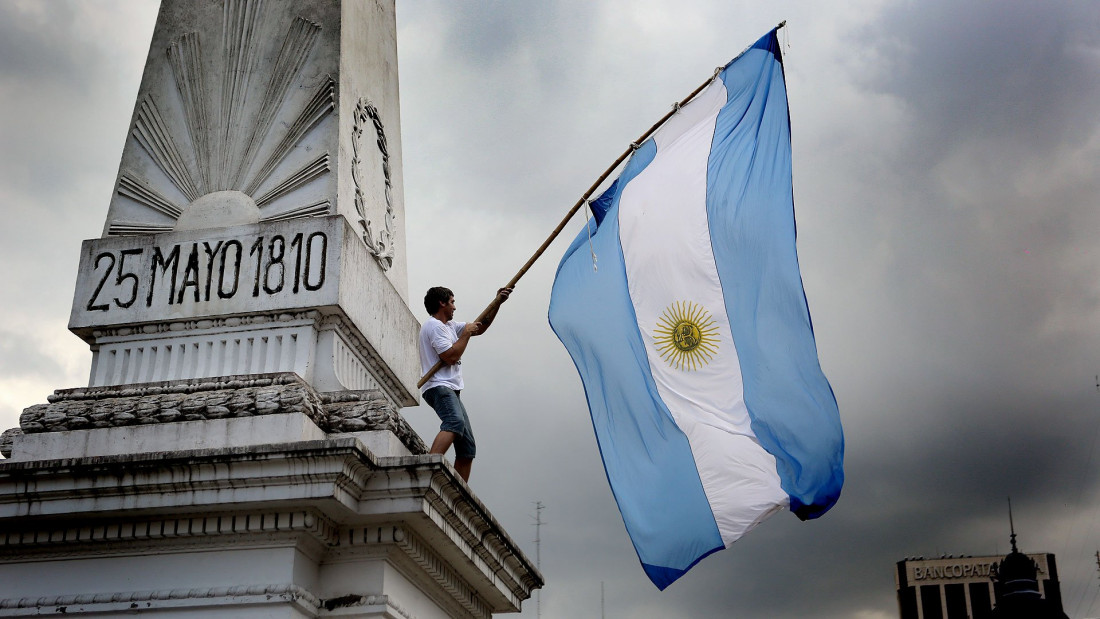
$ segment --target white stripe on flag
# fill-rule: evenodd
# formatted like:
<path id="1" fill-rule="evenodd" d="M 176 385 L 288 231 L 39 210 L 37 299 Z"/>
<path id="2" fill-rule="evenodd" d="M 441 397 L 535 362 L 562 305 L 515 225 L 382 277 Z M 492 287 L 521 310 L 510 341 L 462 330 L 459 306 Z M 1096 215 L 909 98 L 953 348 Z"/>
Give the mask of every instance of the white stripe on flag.
<path id="1" fill-rule="evenodd" d="M 661 129 L 655 137 L 656 158 L 624 188 L 619 205 L 620 236 L 630 294 L 658 393 L 689 442 L 699 475 L 723 540 L 727 546 L 775 511 L 788 507 L 788 494 L 781 488 L 775 458 L 761 447 L 751 429 L 744 398 L 741 371 L 728 320 L 721 285 L 712 252 L 707 213 L 707 168 L 716 117 L 726 101 L 725 87 L 719 79 Z M 668 327 L 680 318 L 692 318 L 701 329 L 688 337 L 703 340 L 696 349 L 683 351 L 670 340 L 676 336 Z"/>

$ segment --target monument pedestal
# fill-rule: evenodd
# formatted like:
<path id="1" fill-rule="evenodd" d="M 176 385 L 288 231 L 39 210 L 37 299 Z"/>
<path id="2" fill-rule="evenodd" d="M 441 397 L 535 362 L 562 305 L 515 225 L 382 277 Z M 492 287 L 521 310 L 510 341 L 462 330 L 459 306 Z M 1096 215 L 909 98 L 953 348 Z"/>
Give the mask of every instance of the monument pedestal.
<path id="1" fill-rule="evenodd" d="M 427 449 L 397 411 L 419 401 L 416 339 L 420 324 L 408 308 L 394 0 L 163 0 L 101 238 L 83 243 L 69 329 L 90 345 L 93 360 L 88 387 L 55 392 L 47 404 L 28 407 L 16 427 L 0 436 L 0 547 L 0 617 L 75 614 L 100 617 L 139 614 L 154 617 L 263 617 L 480 618 L 518 610 L 542 577 L 448 463 Z"/>
<path id="2" fill-rule="evenodd" d="M 8 433 L 7 459 L 0 464 L 0 617 L 76 614 L 111 616 L 136 613 L 152 617 L 348 617 L 377 618 L 488 617 L 497 612 L 516 612 L 543 578 L 442 456 L 424 454 L 425 446 L 382 394 L 374 392 L 317 393 L 292 373 L 59 391 L 48 403 L 25 411 L 22 434 Z M 97 416 L 122 426 L 85 429 L 60 429 Z M 196 416 L 194 421 L 177 421 L 171 411 Z"/>

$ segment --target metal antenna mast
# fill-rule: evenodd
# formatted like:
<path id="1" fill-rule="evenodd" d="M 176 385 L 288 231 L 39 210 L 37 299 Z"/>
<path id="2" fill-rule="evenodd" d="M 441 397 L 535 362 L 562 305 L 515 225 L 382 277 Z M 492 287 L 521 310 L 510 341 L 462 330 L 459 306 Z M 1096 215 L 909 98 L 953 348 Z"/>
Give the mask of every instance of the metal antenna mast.
<path id="1" fill-rule="evenodd" d="M 1011 552 L 1018 552 L 1016 542 L 1016 535 L 1014 529 L 1011 501 L 1011 497 L 1008 497 L 1008 504 L 1010 524 L 1010 530 Z"/>
<path id="2" fill-rule="evenodd" d="M 536 512 L 534 525 L 536 529 L 535 541 L 536 547 L 536 567 L 541 574 L 541 527 L 544 523 L 541 518 L 541 513 L 544 508 L 542 501 L 535 501 L 535 508 Z M 536 591 L 536 599 L 537 617 L 541 619 L 541 588 Z"/>

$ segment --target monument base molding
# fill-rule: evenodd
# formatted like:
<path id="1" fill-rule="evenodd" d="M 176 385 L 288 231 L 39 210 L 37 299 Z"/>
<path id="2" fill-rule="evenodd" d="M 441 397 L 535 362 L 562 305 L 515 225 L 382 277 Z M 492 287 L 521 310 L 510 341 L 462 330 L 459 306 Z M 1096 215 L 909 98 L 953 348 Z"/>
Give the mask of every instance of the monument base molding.
<path id="1" fill-rule="evenodd" d="M 452 617 L 481 618 L 518 610 L 543 578 L 444 457 L 423 453 L 423 443 L 398 436 L 400 416 L 387 414 L 382 394 L 315 394 L 304 383 L 281 374 L 247 380 L 224 380 L 205 391 L 183 382 L 128 386 L 125 396 L 103 397 L 110 389 L 59 391 L 50 405 L 66 404 L 70 413 L 92 407 L 136 407 L 149 411 L 160 396 L 203 398 L 255 402 L 281 401 L 291 412 L 272 409 L 269 414 L 59 431 L 33 431 L 12 437 L 12 459 L 0 461 L 0 618 L 54 614 L 105 616 L 137 614 L 150 617 L 345 617 L 415 619 Z M 362 429 L 350 433 L 320 427 L 350 410 Z M 274 387 L 283 400 L 263 394 Z"/>

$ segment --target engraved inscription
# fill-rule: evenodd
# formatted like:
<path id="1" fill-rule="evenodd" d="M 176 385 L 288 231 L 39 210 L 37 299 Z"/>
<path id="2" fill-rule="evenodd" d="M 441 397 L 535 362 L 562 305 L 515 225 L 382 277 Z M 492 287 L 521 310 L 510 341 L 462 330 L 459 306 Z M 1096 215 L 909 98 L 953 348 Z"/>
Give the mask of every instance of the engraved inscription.
<path id="1" fill-rule="evenodd" d="M 143 253 L 143 249 L 126 249 L 118 252 L 118 259 L 113 252 L 104 252 L 97 255 L 94 263 L 96 271 L 100 270 L 101 265 L 105 260 L 108 264 L 102 269 L 103 273 L 102 277 L 87 305 L 88 311 L 109 311 L 111 303 L 96 303 L 109 279 L 117 263 L 117 271 L 114 285 L 117 290 L 124 290 L 129 286 L 128 298 L 124 301 L 119 297 L 114 297 L 114 305 L 120 308 L 129 308 L 136 301 L 138 292 L 139 278 L 135 272 L 126 270 L 126 257 L 131 256 L 136 256 Z"/>
<path id="2" fill-rule="evenodd" d="M 91 277 L 97 282 L 85 304 L 87 311 L 108 313 L 125 310 L 137 304 L 147 307 L 167 305 L 198 305 L 248 295 L 256 297 L 319 291 L 324 285 L 328 263 L 329 239 L 325 231 L 282 233 L 216 240 L 154 245 L 151 249 L 131 248 L 102 251 L 91 260 Z"/>

